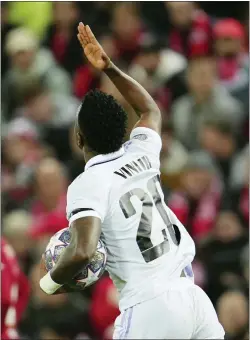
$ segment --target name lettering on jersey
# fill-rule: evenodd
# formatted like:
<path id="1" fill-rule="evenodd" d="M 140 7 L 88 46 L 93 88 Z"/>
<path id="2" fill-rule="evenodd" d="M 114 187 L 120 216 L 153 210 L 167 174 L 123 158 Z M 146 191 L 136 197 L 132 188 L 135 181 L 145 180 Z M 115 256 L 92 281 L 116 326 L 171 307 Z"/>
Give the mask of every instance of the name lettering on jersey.
<path id="1" fill-rule="evenodd" d="M 133 161 L 120 168 L 119 170 L 114 172 L 115 174 L 124 178 L 125 179 L 134 175 L 135 174 L 142 172 L 151 168 L 152 168 L 151 164 L 147 156 L 143 156 L 135 161 Z"/>

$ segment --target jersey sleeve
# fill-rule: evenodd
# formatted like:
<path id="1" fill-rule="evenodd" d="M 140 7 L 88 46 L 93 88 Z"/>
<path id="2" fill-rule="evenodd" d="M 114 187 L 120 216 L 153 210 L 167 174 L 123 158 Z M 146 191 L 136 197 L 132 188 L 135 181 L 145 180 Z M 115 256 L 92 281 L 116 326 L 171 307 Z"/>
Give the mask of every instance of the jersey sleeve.
<path id="1" fill-rule="evenodd" d="M 133 129 L 130 136 L 130 140 L 127 144 L 127 146 L 134 150 L 139 150 L 150 153 L 157 157 L 159 157 L 162 146 L 162 143 L 160 135 L 152 129 L 144 127 L 138 127 L 134 129 Z"/>
<path id="2" fill-rule="evenodd" d="M 75 179 L 75 181 L 69 186 L 67 194 L 67 218 L 69 222 L 69 227 L 72 223 L 72 222 L 80 218 L 90 216 L 97 217 L 103 222 L 107 212 L 108 207 L 109 185 L 109 181 L 105 179 L 105 176 L 96 175 L 87 171 Z"/>

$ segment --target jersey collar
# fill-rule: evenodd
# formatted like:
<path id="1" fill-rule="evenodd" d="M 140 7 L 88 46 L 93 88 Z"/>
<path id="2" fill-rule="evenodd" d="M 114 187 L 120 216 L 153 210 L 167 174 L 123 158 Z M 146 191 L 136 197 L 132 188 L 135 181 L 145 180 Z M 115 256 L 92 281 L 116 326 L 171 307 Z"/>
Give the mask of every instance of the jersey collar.
<path id="1" fill-rule="evenodd" d="M 89 169 L 90 167 L 108 162 L 112 161 L 121 157 L 124 155 L 125 151 L 124 147 L 122 146 L 119 150 L 113 153 L 107 154 L 101 154 L 96 156 L 92 158 L 86 163 L 85 167 L 85 171 Z"/>

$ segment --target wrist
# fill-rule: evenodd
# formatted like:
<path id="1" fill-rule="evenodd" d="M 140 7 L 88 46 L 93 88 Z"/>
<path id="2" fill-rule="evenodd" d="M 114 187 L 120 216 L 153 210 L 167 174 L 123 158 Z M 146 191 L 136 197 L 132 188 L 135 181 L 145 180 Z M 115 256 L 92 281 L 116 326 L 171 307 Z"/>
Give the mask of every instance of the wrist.
<path id="1" fill-rule="evenodd" d="M 114 64 L 110 61 L 109 65 L 105 70 L 104 68 L 104 72 L 111 80 L 112 81 L 113 81 L 118 77 L 122 76 L 122 72 L 114 65 L 116 64 Z"/>
<path id="2" fill-rule="evenodd" d="M 108 64 L 103 71 L 105 72 L 109 72 L 111 70 L 115 68 L 115 66 L 111 60 L 112 59 L 109 59 L 109 63 Z"/>
<path id="3" fill-rule="evenodd" d="M 40 281 L 40 287 L 46 294 L 51 295 L 55 293 L 59 288 L 63 286 L 62 284 L 59 284 L 54 281 L 51 277 L 51 273 L 49 271 Z"/>

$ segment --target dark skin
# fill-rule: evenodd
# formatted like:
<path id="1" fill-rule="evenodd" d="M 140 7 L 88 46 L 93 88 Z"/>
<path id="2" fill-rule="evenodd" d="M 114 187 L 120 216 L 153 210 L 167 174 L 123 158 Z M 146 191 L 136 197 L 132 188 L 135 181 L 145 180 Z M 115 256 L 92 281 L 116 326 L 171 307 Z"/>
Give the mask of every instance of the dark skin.
<path id="1" fill-rule="evenodd" d="M 156 131 L 159 135 L 161 132 L 161 113 L 156 103 L 146 90 L 136 81 L 124 73 L 112 63 L 100 44 L 99 44 L 90 28 L 80 23 L 78 27 L 78 33 L 77 37 L 90 64 L 98 70 L 104 72 L 110 79 L 127 101 L 134 109 L 140 118 L 135 127 L 146 127 Z M 101 220 L 95 217 L 86 217 L 78 219 L 71 224 L 71 241 L 69 245 L 62 254 L 56 264 L 51 271 L 51 277 L 57 283 L 64 285 L 64 289 L 60 289 L 63 292 L 71 290 L 70 285 L 72 278 L 76 276 L 83 266 L 87 264 L 93 256 L 96 250 L 101 231 Z M 83 135 L 76 125 L 76 135 L 77 145 L 83 150 L 84 156 L 86 162 L 97 154 L 89 149 L 85 142 Z"/>

